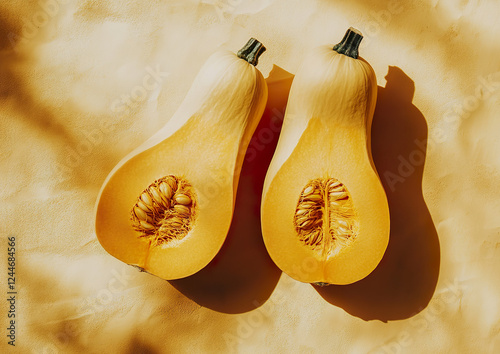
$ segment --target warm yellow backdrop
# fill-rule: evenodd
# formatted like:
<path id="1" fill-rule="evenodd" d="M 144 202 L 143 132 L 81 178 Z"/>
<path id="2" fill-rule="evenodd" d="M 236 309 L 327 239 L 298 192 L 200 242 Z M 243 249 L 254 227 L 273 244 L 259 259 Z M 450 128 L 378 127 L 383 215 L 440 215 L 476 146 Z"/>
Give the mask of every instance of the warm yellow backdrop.
<path id="1" fill-rule="evenodd" d="M 0 3 L 0 135 L 2 293 L 6 292 L 7 235 L 17 237 L 17 353 L 51 353 L 102 352 L 133 353 L 234 352 L 251 353 L 491 353 L 500 352 L 500 158 L 500 44 L 499 1 L 438 1 L 215 0 L 127 1 L 14 0 Z M 293 281 L 271 264 L 259 235 L 257 194 L 278 133 L 290 82 L 306 52 L 315 46 L 338 42 L 350 25 L 360 29 L 365 36 L 360 52 L 372 65 L 378 77 L 379 96 L 372 137 L 374 159 L 388 194 L 391 214 L 391 239 L 385 259 L 373 274 L 355 285 L 319 289 Z M 218 48 L 237 50 L 253 35 L 268 47 L 258 66 L 269 80 L 270 96 L 267 110 L 248 154 L 237 204 L 239 217 L 224 248 L 211 266 L 191 278 L 170 282 L 137 271 L 108 255 L 95 239 L 93 214 L 97 193 L 108 172 L 124 156 L 162 126 L 174 112 L 205 59 Z M 7 325 L 7 301 L 1 301 L 2 328 Z M 10 350 L 3 328 L 0 351 Z"/>

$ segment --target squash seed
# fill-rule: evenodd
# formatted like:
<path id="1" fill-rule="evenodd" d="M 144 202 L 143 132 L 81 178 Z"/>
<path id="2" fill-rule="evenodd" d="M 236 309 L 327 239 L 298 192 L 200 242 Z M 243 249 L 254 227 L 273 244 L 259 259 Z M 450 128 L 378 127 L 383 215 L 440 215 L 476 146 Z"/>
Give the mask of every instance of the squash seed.
<path id="1" fill-rule="evenodd" d="M 311 233 L 311 244 L 315 244 L 317 243 L 319 238 L 321 234 L 321 230 L 316 230 Z"/>
<path id="2" fill-rule="evenodd" d="M 150 188 L 150 192 L 155 202 L 156 202 L 161 205 L 162 203 L 162 198 L 160 194 L 156 188 Z"/>
<path id="3" fill-rule="evenodd" d="M 347 197 L 347 193 L 342 191 L 338 192 L 330 192 L 329 194 L 330 198 L 339 199 L 343 199 Z"/>
<path id="4" fill-rule="evenodd" d="M 338 219 L 337 222 L 339 225 L 345 228 L 349 227 L 348 226 L 348 222 L 347 221 L 342 219 Z"/>
<path id="5" fill-rule="evenodd" d="M 148 216 L 146 212 L 144 211 L 139 207 L 134 207 L 134 212 L 138 219 L 145 220 L 147 220 Z"/>
<path id="6" fill-rule="evenodd" d="M 310 228 L 312 226 L 313 220 L 307 220 L 303 221 L 300 225 L 301 228 L 306 229 Z"/>
<path id="7" fill-rule="evenodd" d="M 336 189 L 342 189 L 343 187 L 342 183 L 339 181 L 335 181 L 330 183 L 329 182 L 328 188 L 329 190 Z"/>
<path id="8" fill-rule="evenodd" d="M 319 201 L 323 199 L 323 197 L 321 195 L 317 194 L 312 194 L 305 197 L 308 201 Z"/>
<path id="9" fill-rule="evenodd" d="M 296 215 L 299 216 L 304 214 L 308 212 L 308 210 L 306 209 L 299 209 L 296 211 Z"/>
<path id="10" fill-rule="evenodd" d="M 154 229 L 154 226 L 151 224 L 145 221 L 140 221 L 140 225 L 146 229 L 150 230 Z"/>
<path id="11" fill-rule="evenodd" d="M 151 211 L 152 210 L 141 201 L 143 200 L 140 200 L 137 202 L 137 206 L 144 211 L 147 212 Z"/>
<path id="12" fill-rule="evenodd" d="M 161 182 L 159 186 L 161 194 L 162 194 L 165 199 L 166 200 L 170 200 L 172 196 L 173 193 L 172 190 L 169 185 L 165 182 Z"/>
<path id="13" fill-rule="evenodd" d="M 310 219 L 309 218 L 308 216 L 303 216 L 301 217 L 296 219 L 296 223 L 300 225 L 301 224 Z"/>
<path id="14" fill-rule="evenodd" d="M 183 194 L 178 194 L 177 196 L 176 194 L 175 201 L 178 203 L 183 205 L 187 205 L 191 204 L 191 200 L 187 195 Z"/>
<path id="15" fill-rule="evenodd" d="M 309 195 L 310 194 L 314 191 L 314 187 L 313 186 L 309 186 L 301 193 L 305 196 Z"/>
<path id="16" fill-rule="evenodd" d="M 312 202 L 304 202 L 300 204 L 298 208 L 303 209 L 307 209 L 305 210 L 313 208 L 317 206 L 317 203 L 310 201 Z"/>
<path id="17" fill-rule="evenodd" d="M 170 178 L 169 180 L 168 178 L 166 182 L 169 186 L 171 191 L 175 192 L 176 190 L 177 192 L 177 183 L 175 179 Z"/>
<path id="18" fill-rule="evenodd" d="M 188 215 L 190 212 L 190 208 L 184 205 L 178 204 L 177 203 L 174 207 L 175 211 L 179 213 L 181 215 Z"/>
<path id="19" fill-rule="evenodd" d="M 152 206 L 152 200 L 148 193 L 147 192 L 143 192 L 143 195 L 142 193 L 141 198 L 144 203 L 145 204 L 149 207 L 150 206 Z"/>
<path id="20" fill-rule="evenodd" d="M 339 233 L 344 234 L 348 234 L 349 232 L 349 231 L 346 227 L 340 226 L 338 227 Z"/>

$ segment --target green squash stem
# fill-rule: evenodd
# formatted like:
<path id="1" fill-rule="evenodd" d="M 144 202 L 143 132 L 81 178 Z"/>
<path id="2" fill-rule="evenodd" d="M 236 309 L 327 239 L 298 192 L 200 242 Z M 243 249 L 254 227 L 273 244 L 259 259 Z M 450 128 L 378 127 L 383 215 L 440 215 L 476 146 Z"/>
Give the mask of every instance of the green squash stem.
<path id="1" fill-rule="evenodd" d="M 245 60 L 251 64 L 255 66 L 258 64 L 258 60 L 260 55 L 266 51 L 266 49 L 261 42 L 254 38 L 251 38 L 245 45 L 243 48 L 238 51 L 237 56 Z"/>
<path id="2" fill-rule="evenodd" d="M 333 48 L 333 50 L 339 53 L 350 57 L 356 59 L 358 58 L 358 51 L 359 45 L 363 37 L 362 33 L 351 26 L 346 32 L 341 42 L 337 44 Z"/>

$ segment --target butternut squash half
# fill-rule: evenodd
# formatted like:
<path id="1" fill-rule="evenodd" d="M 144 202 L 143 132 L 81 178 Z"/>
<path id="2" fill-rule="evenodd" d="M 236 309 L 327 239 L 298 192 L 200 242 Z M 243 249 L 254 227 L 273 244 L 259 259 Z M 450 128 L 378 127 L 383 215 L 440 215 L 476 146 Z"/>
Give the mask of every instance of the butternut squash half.
<path id="1" fill-rule="evenodd" d="M 165 279 L 175 279 L 189 276 L 206 266 L 219 251 L 230 228 L 240 171 L 247 146 L 265 108 L 267 97 L 267 87 L 263 76 L 255 66 L 259 57 L 265 50 L 262 44 L 253 38 L 236 54 L 224 51 L 213 54 L 203 66 L 179 108 L 166 125 L 151 138 L 121 161 L 107 177 L 100 192 L 96 208 L 96 236 L 106 251 L 122 261 Z"/>
<path id="2" fill-rule="evenodd" d="M 261 210 L 262 230 L 266 247 L 272 259 L 287 274 L 299 281 L 320 284 L 347 284 L 355 282 L 365 277 L 377 267 L 387 247 L 389 236 L 389 212 L 386 196 L 373 163 L 370 146 L 370 129 L 376 101 L 377 85 L 373 68 L 363 59 L 358 57 L 358 47 L 363 35 L 351 27 L 337 46 L 323 46 L 316 49 L 306 58 L 293 81 L 279 141 L 265 180 Z"/>

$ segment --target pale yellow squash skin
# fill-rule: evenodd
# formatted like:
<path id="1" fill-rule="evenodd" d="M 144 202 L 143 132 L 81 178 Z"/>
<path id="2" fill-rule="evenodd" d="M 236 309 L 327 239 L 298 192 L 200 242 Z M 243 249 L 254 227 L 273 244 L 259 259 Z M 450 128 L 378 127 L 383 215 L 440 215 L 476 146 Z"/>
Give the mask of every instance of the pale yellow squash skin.
<path id="1" fill-rule="evenodd" d="M 389 241 L 389 211 L 386 196 L 371 158 L 370 143 L 370 129 L 376 101 L 377 86 L 375 74 L 370 65 L 361 58 L 355 59 L 334 51 L 331 46 L 324 46 L 316 49 L 306 58 L 296 75 L 292 85 L 279 141 L 265 180 L 261 212 L 263 237 L 268 251 L 274 262 L 287 274 L 299 281 L 313 283 L 346 284 L 355 282 L 365 277 L 374 270 L 382 258 Z M 342 182 L 350 192 L 360 223 L 359 233 L 355 240 L 337 254 L 323 255 L 300 243 L 292 223 L 301 191 L 311 179 L 333 177 Z"/>
<path id="2" fill-rule="evenodd" d="M 96 208 L 96 234 L 101 245 L 112 255 L 126 263 L 137 266 L 164 279 L 175 279 L 189 276 L 206 266 L 215 256 L 223 244 L 231 223 L 239 176 L 246 148 L 264 110 L 267 98 L 267 86 L 261 73 L 252 65 L 230 52 L 217 52 L 208 59 L 193 83 L 186 97 L 177 111 L 164 127 L 150 139 L 123 159 L 108 176 L 100 192 Z M 138 237 L 139 233 L 132 228 L 130 217 L 131 210 L 142 191 L 154 181 L 168 175 L 183 177 L 190 182 L 197 197 L 197 211 L 192 230 L 182 240 L 169 242 L 158 246 L 152 245 L 148 239 Z"/>

